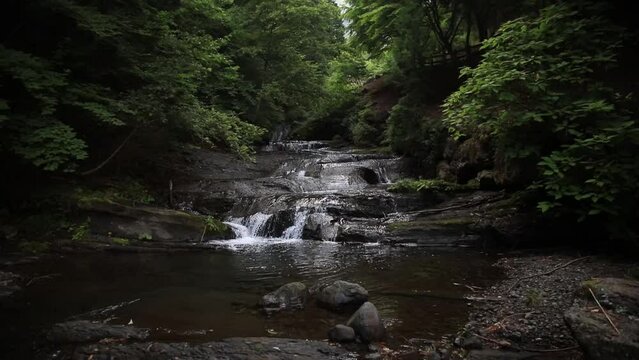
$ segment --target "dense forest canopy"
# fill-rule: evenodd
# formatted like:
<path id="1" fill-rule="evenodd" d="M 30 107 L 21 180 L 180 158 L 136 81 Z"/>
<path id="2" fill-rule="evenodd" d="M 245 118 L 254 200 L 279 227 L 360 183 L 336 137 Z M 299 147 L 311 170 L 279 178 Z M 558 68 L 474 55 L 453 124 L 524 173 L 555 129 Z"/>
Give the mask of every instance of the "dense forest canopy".
<path id="1" fill-rule="evenodd" d="M 142 0 L 120 1 L 82 0 L 6 1 L 2 7 L 13 16 L 1 24 L 0 67 L 0 153 L 7 167 L 35 168 L 42 173 L 90 173 L 106 164 L 132 137 L 143 138 L 162 132 L 170 134 L 164 141 L 194 144 L 228 150 L 249 160 L 256 144 L 265 142 L 275 134 L 300 139 L 319 139 L 388 151 L 415 159 L 419 176 L 466 184 L 487 175 L 497 187 L 530 192 L 541 213 L 607 225 L 611 233 L 623 238 L 636 238 L 636 231 L 639 167 L 635 155 L 638 149 L 636 48 L 637 32 L 630 6 L 621 1 L 463 0 L 340 1 L 322 0 Z"/>
<path id="2" fill-rule="evenodd" d="M 102 1 L 43 0 L 39 1 L 11 1 L 2 5 L 6 11 L 17 15 L 2 24 L 3 41 L 0 49 L 2 150 L 49 171 L 72 171 L 95 150 L 92 145 L 99 144 L 115 148 L 116 143 L 93 139 L 104 131 L 120 134 L 116 129 L 145 131 L 154 127 L 170 128 L 180 140 L 225 147 L 243 156 L 249 155 L 253 144 L 273 125 L 311 116 L 323 96 L 322 80 L 342 41 L 343 31 L 338 8 L 332 1 L 291 0 L 283 1 L 167 1 L 155 0 L 106 2 Z"/>

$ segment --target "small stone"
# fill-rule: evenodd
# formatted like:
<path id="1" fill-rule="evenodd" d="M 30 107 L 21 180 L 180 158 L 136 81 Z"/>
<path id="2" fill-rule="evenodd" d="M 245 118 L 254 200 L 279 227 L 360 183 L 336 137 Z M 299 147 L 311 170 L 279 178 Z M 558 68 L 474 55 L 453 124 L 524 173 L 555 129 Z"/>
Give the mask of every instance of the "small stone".
<path id="1" fill-rule="evenodd" d="M 355 341 L 356 335 L 354 329 L 350 327 L 341 324 L 335 326 L 329 330 L 328 336 L 331 341 L 340 342 L 351 342 Z"/>

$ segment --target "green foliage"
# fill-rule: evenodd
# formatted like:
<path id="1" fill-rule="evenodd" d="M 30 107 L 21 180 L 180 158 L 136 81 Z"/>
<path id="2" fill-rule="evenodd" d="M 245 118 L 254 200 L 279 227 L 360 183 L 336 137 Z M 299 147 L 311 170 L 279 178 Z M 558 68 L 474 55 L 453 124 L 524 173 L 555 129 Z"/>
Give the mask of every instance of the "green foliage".
<path id="1" fill-rule="evenodd" d="M 359 111 L 354 115 L 353 123 L 351 127 L 351 131 L 353 139 L 353 143 L 357 146 L 366 147 L 376 147 L 383 143 L 385 126 L 385 115 L 377 112 L 369 101 L 365 100 L 360 100 Z"/>
<path id="2" fill-rule="evenodd" d="M 231 38 L 236 47 L 234 57 L 239 65 L 242 76 L 255 86 L 247 89 L 251 96 L 243 103 L 247 118 L 256 124 L 271 128 L 283 123 L 288 124 L 309 119 L 322 110 L 322 100 L 327 98 L 324 87 L 324 82 L 331 60 L 338 55 L 343 39 L 343 28 L 338 8 L 331 0 L 284 0 L 270 1 L 249 0 L 240 2 L 229 11 L 235 25 Z"/>
<path id="3" fill-rule="evenodd" d="M 543 292 L 538 289 L 530 289 L 526 292 L 526 296 L 525 301 L 527 306 L 532 307 L 537 307 L 541 305 L 543 300 L 544 296 Z"/>
<path id="4" fill-rule="evenodd" d="M 447 131 L 441 123 L 440 116 L 438 109 L 432 110 L 434 106 L 430 106 L 430 109 L 423 105 L 424 101 L 413 94 L 409 94 L 401 99 L 398 104 L 394 106 L 387 121 L 388 125 L 386 136 L 394 152 L 403 155 L 411 155 L 421 160 L 422 164 L 428 164 L 433 168 L 439 159 L 440 160 L 447 135 Z"/>
<path id="5" fill-rule="evenodd" d="M 151 234 L 147 233 L 143 233 L 138 235 L 138 240 L 143 241 L 151 241 L 153 240 L 153 236 Z"/>
<path id="6" fill-rule="evenodd" d="M 90 228 L 89 229 L 90 223 L 90 219 L 88 219 L 83 223 L 73 224 L 67 228 L 69 232 L 73 241 L 77 242 L 86 240 L 89 234 Z"/>
<path id="7" fill-rule="evenodd" d="M 125 238 L 115 237 L 111 239 L 112 243 L 121 246 L 129 246 L 130 244 L 130 240 Z"/>
<path id="8" fill-rule="evenodd" d="M 46 242 L 28 241 L 24 241 L 26 242 L 21 242 L 18 246 L 19 251 L 36 255 L 48 252 L 50 248 L 50 244 Z"/>
<path id="9" fill-rule="evenodd" d="M 134 205 L 141 204 L 147 205 L 155 202 L 155 199 L 147 188 L 143 184 L 136 180 L 127 178 L 123 178 L 108 184 L 103 185 L 98 188 L 79 188 L 75 190 L 75 198 L 80 201 L 98 200 L 102 201 L 105 200 Z"/>
<path id="10" fill-rule="evenodd" d="M 504 24 L 497 35 L 484 43 L 484 59 L 478 67 L 464 69 L 463 74 L 467 79 L 463 86 L 448 98 L 444 106 L 447 126 L 457 138 L 469 136 L 492 140 L 498 154 L 505 159 L 505 168 L 515 168 L 521 164 L 538 163 L 538 171 L 534 188 L 542 190 L 545 198 L 538 206 L 541 210 L 550 214 L 574 214 L 583 220 L 592 216 L 607 219 L 612 228 L 619 232 L 629 231 L 637 217 L 639 165 L 636 155 L 639 148 L 639 125 L 636 120 L 636 105 L 631 98 L 622 96 L 605 78 L 606 71 L 616 65 L 616 54 L 622 43 L 620 37 L 623 31 L 599 15 L 599 8 L 591 6 L 578 9 L 562 4 L 548 7 L 537 17 L 527 17 Z"/>
<path id="11" fill-rule="evenodd" d="M 388 191 L 399 193 L 413 193 L 437 191 L 442 192 L 455 192 L 477 190 L 478 188 L 478 183 L 474 182 L 470 182 L 467 184 L 463 184 L 451 183 L 443 180 L 433 179 L 403 179 L 389 186 Z"/>
<path id="12" fill-rule="evenodd" d="M 228 228 L 228 226 L 221 221 L 213 217 L 209 216 L 208 215 L 205 219 L 206 227 L 206 232 L 209 234 L 223 234 L 227 232 Z"/>
<path id="13" fill-rule="evenodd" d="M 145 137 L 145 130 L 159 127 L 168 128 L 177 140 L 229 149 L 247 160 L 252 153 L 251 146 L 265 135 L 266 127 L 271 129 L 283 123 L 301 122 L 326 115 L 328 107 L 324 103 L 339 98 L 324 85 L 332 59 L 340 53 L 344 31 L 338 7 L 331 0 L 230 1 L 226 0 L 163 2 L 148 0 L 106 3 L 98 0 L 53 0 L 15 4 L 4 10 L 26 16 L 10 20 L 5 27 L 9 32 L 18 29 L 0 48 L 0 126 L 3 150 L 48 171 L 72 171 L 90 155 L 107 153 L 95 144 L 103 131 L 122 127 L 140 129 L 136 136 Z M 21 31 L 36 22 L 39 29 L 51 29 L 45 38 L 39 30 Z M 361 68 L 344 69 L 350 76 Z"/>

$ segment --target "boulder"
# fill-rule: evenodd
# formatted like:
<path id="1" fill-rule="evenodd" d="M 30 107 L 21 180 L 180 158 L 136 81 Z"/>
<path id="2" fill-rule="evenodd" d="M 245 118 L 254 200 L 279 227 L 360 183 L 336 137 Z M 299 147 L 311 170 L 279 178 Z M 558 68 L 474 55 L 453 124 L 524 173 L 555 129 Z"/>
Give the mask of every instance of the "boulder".
<path id="1" fill-rule="evenodd" d="M 273 292 L 263 296 L 260 302 L 265 311 L 270 312 L 292 309 L 300 309 L 304 307 L 308 294 L 308 289 L 302 282 L 293 282 L 282 286 Z"/>
<path id="2" fill-rule="evenodd" d="M 139 328 L 122 325 L 113 325 L 82 320 L 78 321 L 72 321 L 63 323 L 55 324 L 47 334 L 47 339 L 54 343 L 81 343 L 94 342 L 106 339 L 137 340 L 145 340 L 149 335 L 149 329 Z"/>
<path id="3" fill-rule="evenodd" d="M 639 316 L 639 282 L 634 280 L 618 278 L 594 278 L 583 283 L 584 288 L 590 288 L 597 297 L 601 304 L 613 310 L 618 313 L 623 313 Z M 585 296 L 589 297 L 591 296 L 588 291 Z"/>
<path id="4" fill-rule="evenodd" d="M 609 313 L 620 332 L 620 335 L 615 332 L 603 313 L 591 311 L 593 303 L 583 307 L 577 305 L 572 307 L 564 314 L 564 318 L 573 335 L 583 350 L 587 358 L 591 360 L 606 360 L 610 359 L 621 360 L 639 359 L 639 321 L 628 316 Z"/>
<path id="5" fill-rule="evenodd" d="M 78 202 L 78 208 L 91 218 L 91 231 L 98 234 L 111 234 L 115 236 L 133 239 L 138 239 L 143 237 L 147 240 L 166 242 L 189 242 L 200 241 L 204 227 L 208 224 L 205 217 L 181 211 L 147 206 L 129 206 L 107 200 L 91 199 L 84 199 Z M 221 228 L 218 234 L 207 230 L 206 238 L 233 238 L 232 231 L 225 225 L 220 223 L 217 227 Z"/>
<path id="6" fill-rule="evenodd" d="M 354 329 L 348 326 L 342 325 L 341 324 L 335 326 L 329 330 L 328 336 L 331 341 L 340 342 L 352 342 L 356 340 L 356 335 Z"/>
<path id="7" fill-rule="evenodd" d="M 317 297 L 317 300 L 320 305 L 333 309 L 340 309 L 346 307 L 354 307 L 360 305 L 368 300 L 368 294 L 367 290 L 358 284 L 339 280 L 325 287 L 320 291 Z"/>
<path id="8" fill-rule="evenodd" d="M 369 302 L 365 302 L 351 317 L 347 323 L 347 325 L 353 328 L 356 334 L 362 342 L 367 343 L 382 340 L 385 336 L 385 328 L 381 318 L 375 306 Z"/>

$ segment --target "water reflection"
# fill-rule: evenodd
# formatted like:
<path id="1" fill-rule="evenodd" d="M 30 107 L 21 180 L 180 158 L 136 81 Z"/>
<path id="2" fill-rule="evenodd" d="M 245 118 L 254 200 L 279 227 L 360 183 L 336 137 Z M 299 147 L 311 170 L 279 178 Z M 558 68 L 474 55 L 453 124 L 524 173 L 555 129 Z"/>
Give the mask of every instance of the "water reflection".
<path id="1" fill-rule="evenodd" d="M 136 299 L 140 300 L 113 313 L 113 323 L 126 323 L 133 319 L 134 325 L 156 329 L 154 336 L 163 340 L 180 340 L 201 341 L 240 336 L 271 336 L 322 339 L 333 324 L 346 321 L 350 314 L 335 314 L 310 304 L 305 310 L 266 317 L 255 306 L 261 296 L 287 282 L 302 281 L 310 286 L 317 282 L 341 279 L 360 283 L 369 290 L 372 299 L 389 325 L 389 334 L 396 339 L 417 337 L 430 338 L 454 331 L 465 321 L 467 306 L 462 297 L 468 290 L 452 283 L 484 286 L 500 275 L 490 265 L 492 259 L 475 252 L 450 251 L 439 252 L 418 248 L 351 245 L 322 242 L 298 241 L 291 243 L 272 243 L 267 246 L 238 246 L 235 251 L 221 249 L 207 253 L 149 254 L 112 255 L 100 254 L 51 260 L 28 269 L 34 274 L 61 273 L 59 277 L 35 284 L 23 292 L 24 302 L 9 313 L 1 311 L 3 323 L 21 323 L 19 331 L 36 334 L 36 330 L 94 309 Z M 4 334 L 6 341 L 13 334 Z"/>

